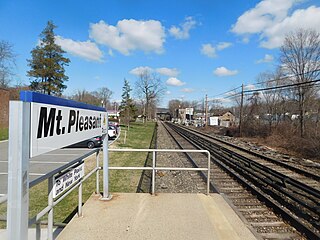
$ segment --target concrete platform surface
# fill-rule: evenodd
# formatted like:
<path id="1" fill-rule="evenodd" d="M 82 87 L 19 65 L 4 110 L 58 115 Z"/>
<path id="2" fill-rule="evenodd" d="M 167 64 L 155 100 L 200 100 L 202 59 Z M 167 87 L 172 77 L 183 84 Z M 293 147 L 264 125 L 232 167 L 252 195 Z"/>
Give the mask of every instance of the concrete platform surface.
<path id="1" fill-rule="evenodd" d="M 205 239 L 227 240 L 245 239 L 247 240 L 256 239 L 232 209 L 219 194 L 212 194 L 208 196 L 203 194 L 173 194 L 163 193 L 153 196 L 149 194 L 137 193 L 118 193 L 113 195 L 112 200 L 108 201 L 99 200 L 100 196 L 92 195 L 83 208 L 83 217 L 74 217 L 57 238 L 58 240 L 80 239 L 127 239 L 131 240 L 154 239 L 172 239 L 177 240 L 196 239 L 207 240 Z"/>

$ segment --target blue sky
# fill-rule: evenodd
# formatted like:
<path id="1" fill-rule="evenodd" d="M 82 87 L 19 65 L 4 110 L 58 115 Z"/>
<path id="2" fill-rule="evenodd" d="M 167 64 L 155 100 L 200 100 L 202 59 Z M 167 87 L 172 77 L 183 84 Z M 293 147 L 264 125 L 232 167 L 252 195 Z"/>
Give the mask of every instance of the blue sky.
<path id="1" fill-rule="evenodd" d="M 120 100 L 124 77 L 128 80 L 133 88 L 139 71 L 146 69 L 158 73 L 167 89 L 167 93 L 163 97 L 161 105 L 165 107 L 170 99 L 201 100 L 206 93 L 211 99 L 223 92 L 228 91 L 243 84 L 248 85 L 255 83 L 257 76 L 262 72 L 274 69 L 278 62 L 279 48 L 286 33 L 299 28 L 313 28 L 320 32 L 320 0 L 253 0 L 241 1 L 237 0 L 159 1 L 146 0 L 90 1 L 78 0 L 32 1 L 0 0 L 0 39 L 12 43 L 17 57 L 16 76 L 12 84 L 19 82 L 28 84 L 29 80 L 25 73 L 29 70 L 26 59 L 30 59 L 30 51 L 36 46 L 40 34 L 50 19 L 59 27 L 55 30 L 57 37 L 56 41 L 66 52 L 71 62 L 65 73 L 70 77 L 64 94 L 71 95 L 78 89 L 92 91 L 102 87 L 107 87 L 114 92 L 111 100 Z"/>

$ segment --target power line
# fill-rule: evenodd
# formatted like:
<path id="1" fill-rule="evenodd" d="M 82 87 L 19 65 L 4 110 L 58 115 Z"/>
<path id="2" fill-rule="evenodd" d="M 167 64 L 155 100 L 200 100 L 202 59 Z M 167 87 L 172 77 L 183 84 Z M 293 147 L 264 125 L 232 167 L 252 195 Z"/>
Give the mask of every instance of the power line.
<path id="1" fill-rule="evenodd" d="M 209 98 L 215 98 L 219 96 L 224 95 L 228 93 L 232 93 L 236 90 L 242 87 L 240 86 L 238 87 L 237 87 L 228 91 L 227 91 L 223 93 L 217 94 L 219 95 L 215 95 L 212 97 Z"/>
<path id="2" fill-rule="evenodd" d="M 262 82 L 254 84 L 251 85 L 260 85 L 265 83 L 269 83 L 281 80 L 284 80 L 290 78 L 299 76 L 308 74 L 320 71 L 320 69 L 314 69 L 316 70 L 309 71 L 304 73 L 294 74 L 286 76 L 285 76 L 271 80 L 269 80 Z"/>
<path id="3" fill-rule="evenodd" d="M 303 87 L 306 88 L 306 87 L 309 88 L 313 87 L 317 88 L 320 87 L 320 83 L 319 85 L 320 79 L 316 80 L 302 83 L 299 83 L 287 85 L 278 86 L 274 87 L 264 88 L 252 90 L 248 90 L 244 91 L 243 92 L 245 96 L 252 96 L 250 93 L 256 92 L 269 91 L 275 90 L 281 88 L 289 88 L 291 87 L 293 89 L 299 86 L 304 85 Z M 241 96 L 241 92 L 240 92 L 224 97 L 224 99 L 228 99 L 232 98 L 239 97 Z M 218 99 L 217 100 L 218 102 Z"/>
<path id="4" fill-rule="evenodd" d="M 320 79 L 315 80 L 306 82 L 291 84 L 278 86 L 263 88 L 251 90 L 247 90 L 243 92 L 246 93 L 250 93 L 262 91 L 271 90 L 282 88 L 286 88 L 291 87 L 305 85 L 311 85 L 313 83 L 320 82 Z"/>

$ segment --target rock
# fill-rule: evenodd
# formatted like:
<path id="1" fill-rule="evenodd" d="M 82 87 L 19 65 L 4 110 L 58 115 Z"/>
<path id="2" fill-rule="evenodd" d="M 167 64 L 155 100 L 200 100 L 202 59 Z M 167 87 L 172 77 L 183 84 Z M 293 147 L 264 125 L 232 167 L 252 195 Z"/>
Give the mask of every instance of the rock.
<path id="1" fill-rule="evenodd" d="M 161 182 L 160 187 L 163 189 L 167 189 L 168 187 L 166 184 L 162 183 Z"/>

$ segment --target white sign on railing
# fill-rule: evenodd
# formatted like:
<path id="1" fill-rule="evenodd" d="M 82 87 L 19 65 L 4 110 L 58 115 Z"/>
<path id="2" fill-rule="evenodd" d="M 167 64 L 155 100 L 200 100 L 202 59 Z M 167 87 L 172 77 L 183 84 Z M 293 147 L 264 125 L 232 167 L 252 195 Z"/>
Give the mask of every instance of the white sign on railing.
<path id="1" fill-rule="evenodd" d="M 55 179 L 54 178 L 53 193 L 53 197 L 55 198 L 62 194 L 64 191 L 68 189 L 72 186 L 80 179 L 84 176 L 84 163 L 82 163 L 82 164 L 74 168 L 73 168 L 67 172 Z"/>

